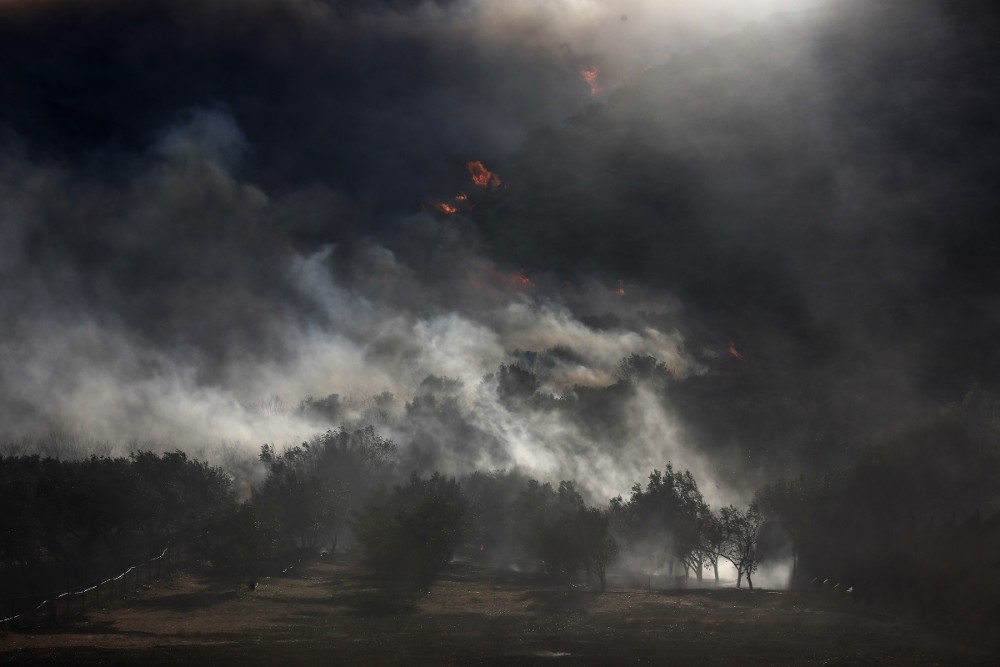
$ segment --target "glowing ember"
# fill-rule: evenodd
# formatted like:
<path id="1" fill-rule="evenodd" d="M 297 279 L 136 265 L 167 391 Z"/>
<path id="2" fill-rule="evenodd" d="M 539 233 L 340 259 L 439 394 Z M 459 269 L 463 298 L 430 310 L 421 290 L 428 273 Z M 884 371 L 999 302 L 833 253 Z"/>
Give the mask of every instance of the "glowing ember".
<path id="1" fill-rule="evenodd" d="M 458 212 L 458 208 L 445 202 L 435 202 L 427 205 L 431 210 L 447 215 L 452 215 Z"/>
<path id="2" fill-rule="evenodd" d="M 625 291 L 623 281 L 619 279 L 617 289 L 615 290 L 615 294 L 622 299 L 625 295 Z"/>
<path id="3" fill-rule="evenodd" d="M 480 187 L 488 187 L 496 189 L 503 183 L 497 175 L 486 168 L 481 161 L 468 161 L 466 165 L 473 183 Z"/>
<path id="4" fill-rule="evenodd" d="M 511 279 L 515 285 L 523 289 L 534 289 L 535 285 L 521 270 L 511 276 Z"/>
<path id="5" fill-rule="evenodd" d="M 591 91 L 591 96 L 596 96 L 604 92 L 604 88 L 598 83 L 599 70 L 596 66 L 592 66 L 581 70 L 580 75 L 589 86 Z"/>
<path id="6" fill-rule="evenodd" d="M 734 342 L 730 339 L 728 349 L 730 354 L 737 359 L 742 359 L 742 355 L 736 347 Z"/>
<path id="7" fill-rule="evenodd" d="M 495 265 L 489 264 L 483 271 L 470 275 L 470 283 L 478 289 L 489 287 L 509 293 L 523 292 L 536 289 L 534 282 L 521 271 L 511 274 L 501 271 Z"/>
<path id="8" fill-rule="evenodd" d="M 464 202 L 468 200 L 468 196 L 464 193 L 460 192 L 455 196 L 455 200 L 459 202 Z"/>

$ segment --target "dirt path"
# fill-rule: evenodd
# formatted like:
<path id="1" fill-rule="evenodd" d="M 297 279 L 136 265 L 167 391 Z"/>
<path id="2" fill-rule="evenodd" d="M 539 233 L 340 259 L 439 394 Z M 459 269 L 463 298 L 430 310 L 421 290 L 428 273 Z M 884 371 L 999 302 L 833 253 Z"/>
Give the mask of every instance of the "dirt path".
<path id="1" fill-rule="evenodd" d="M 257 590 L 236 597 L 231 586 L 190 574 L 165 582 L 123 607 L 97 612 L 55 632 L 0 636 L 0 664 L 286 665 L 291 664 L 542 664 L 841 665 L 852 664 L 941 665 L 999 664 L 997 655 L 956 642 L 913 622 L 862 614 L 843 602 L 811 594 L 736 591 L 732 589 L 674 591 L 612 590 L 601 596 L 581 588 L 542 585 L 470 566 L 456 566 L 427 594 L 413 600 L 380 591 L 349 563 L 314 563 L 287 576 L 264 580 Z"/>

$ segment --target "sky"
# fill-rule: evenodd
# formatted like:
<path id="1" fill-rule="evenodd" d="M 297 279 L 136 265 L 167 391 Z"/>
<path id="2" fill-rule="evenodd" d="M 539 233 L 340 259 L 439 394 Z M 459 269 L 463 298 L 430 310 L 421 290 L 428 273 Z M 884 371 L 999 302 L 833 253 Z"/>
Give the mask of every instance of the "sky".
<path id="1" fill-rule="evenodd" d="M 400 445 L 402 466 L 456 474 L 478 468 L 517 467 L 551 480 L 575 479 L 592 500 L 625 492 L 654 467 L 690 468 L 715 504 L 745 497 L 756 481 L 827 465 L 876 432 L 956 401 L 976 382 L 993 384 L 997 369 L 996 173 L 998 100 L 989 71 L 995 13 L 987 4 L 936 1 L 710 2 L 459 0 L 428 2 L 9 0 L 0 6 L 0 433 L 9 442 L 63 440 L 212 450 L 294 444 L 325 428 L 373 422 Z M 649 355 L 663 362 L 667 376 L 620 391 L 623 357 Z"/>

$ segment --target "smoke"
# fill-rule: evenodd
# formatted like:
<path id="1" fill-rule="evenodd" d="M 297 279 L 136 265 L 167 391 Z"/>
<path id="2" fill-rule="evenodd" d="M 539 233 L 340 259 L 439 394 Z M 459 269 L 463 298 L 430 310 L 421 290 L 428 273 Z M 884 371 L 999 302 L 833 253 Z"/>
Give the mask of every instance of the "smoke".
<path id="1" fill-rule="evenodd" d="M 783 472 L 830 461 L 844 440 L 913 413 L 996 367 L 993 266 L 990 235 L 976 224 L 993 216 L 990 107 L 974 84 L 952 91 L 947 68 L 976 59 L 978 43 L 926 3 L 904 12 L 889 1 L 870 11 L 848 1 L 817 12 L 812 2 L 487 1 L 357 3 L 308 1 L 87 3 L 65 0 L 0 6 L 1 84 L 11 103 L 0 109 L 0 431 L 13 439 L 63 431 L 101 442 L 155 441 L 185 448 L 297 443 L 324 428 L 374 421 L 401 445 L 401 466 L 456 474 L 478 468 L 513 467 L 547 479 L 574 479 L 592 502 L 616 495 L 667 461 L 693 472 L 712 505 L 744 500 L 762 467 Z M 670 376 L 648 384 L 620 382 L 619 360 L 633 355 L 661 360 Z M 500 189 L 477 189 L 464 166 L 479 159 L 504 180 Z M 452 200 L 461 191 L 469 200 L 453 217 L 420 210 L 428 202 Z M 580 73 L 586 67 L 604 92 L 594 97 Z M 941 71 L 929 66 L 923 53 L 942 53 Z"/>
<path id="2" fill-rule="evenodd" d="M 210 448 L 212 443 L 239 442 L 252 449 L 264 442 L 295 443 L 319 429 L 337 427 L 295 407 L 303 397 L 335 395 L 362 397 L 387 392 L 399 398 L 395 407 L 424 393 L 428 376 L 454 378 L 453 415 L 431 428 L 417 410 L 383 425 L 402 443 L 426 448 L 422 458 L 403 452 L 412 466 L 458 474 L 480 468 L 517 467 L 546 478 L 580 478 L 592 498 L 608 497 L 644 474 L 652 456 L 663 458 L 648 442 L 666 435 L 639 433 L 640 445 L 621 445 L 617 455 L 606 451 L 556 411 L 507 408 L 498 395 L 496 378 L 483 380 L 518 351 L 564 350 L 543 373 L 541 389 L 563 392 L 582 385 L 608 386 L 621 356 L 649 353 L 667 362 L 679 378 L 697 367 L 684 353 L 681 334 L 654 328 L 595 330 L 582 323 L 559 301 L 509 290 L 496 266 L 461 245 L 440 279 L 452 287 L 421 286 L 416 273 L 389 249 L 370 240 L 344 260 L 330 244 L 306 254 L 281 243 L 289 200 L 297 208 L 311 195 L 311 208 L 321 208 L 332 198 L 305 191 L 276 197 L 236 175 L 248 141 L 229 115 L 215 110 L 195 112 L 163 132 L 125 182 L 97 185 L 70 171 L 36 166 L 22 156 L 6 160 L 4 204 L 8 238 L 23 241 L 6 245 L 4 313 L 13 324 L 0 349 L 4 382 L 2 419 L 11 437 L 62 430 L 110 442 L 151 442 Z M 71 235 L 90 223 L 103 261 L 88 266 L 86 256 L 32 255 L 30 238 L 57 214 L 61 232 Z M 363 411 L 345 403 L 342 424 L 363 418 Z M 461 444 L 454 436 L 467 430 L 480 440 Z M 614 459 L 623 452 L 635 464 L 623 467 Z M 33 308 L 18 308 L 27 292 Z M 74 207 L 63 206 L 67 192 L 75 201 Z"/>

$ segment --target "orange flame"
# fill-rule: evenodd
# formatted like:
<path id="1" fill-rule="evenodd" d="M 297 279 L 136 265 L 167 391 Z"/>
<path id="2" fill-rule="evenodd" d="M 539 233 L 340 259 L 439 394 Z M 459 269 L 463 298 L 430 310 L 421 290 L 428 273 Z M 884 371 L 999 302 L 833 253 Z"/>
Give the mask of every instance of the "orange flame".
<path id="1" fill-rule="evenodd" d="M 591 66 L 581 70 L 580 75 L 590 88 L 592 96 L 596 96 L 604 92 L 605 89 L 598 83 L 598 78 L 600 73 L 598 67 L 594 66 Z"/>
<path id="2" fill-rule="evenodd" d="M 452 215 L 458 212 L 458 208 L 445 202 L 434 202 L 427 204 L 427 207 L 434 211 L 447 215 Z"/>
<path id="3" fill-rule="evenodd" d="M 535 284 L 528 277 L 524 275 L 523 271 L 519 271 L 512 275 L 511 278 L 512 282 L 518 287 L 522 289 L 535 289 Z"/>
<path id="4" fill-rule="evenodd" d="M 728 350 L 731 355 L 736 359 L 742 359 L 743 355 L 737 349 L 734 342 L 730 339 Z"/>
<path id="5" fill-rule="evenodd" d="M 489 264 L 482 271 L 469 276 L 471 284 L 478 289 L 489 287 L 509 293 L 529 291 L 536 289 L 535 283 L 521 271 L 509 274 L 500 270 L 493 264 Z"/>
<path id="6" fill-rule="evenodd" d="M 462 192 L 460 192 L 455 196 L 455 200 L 459 202 L 464 202 L 468 200 L 468 195 Z"/>
<path id="7" fill-rule="evenodd" d="M 623 281 L 619 279 L 617 288 L 614 293 L 619 297 L 622 298 L 625 296 L 625 291 Z"/>
<path id="8" fill-rule="evenodd" d="M 494 189 L 498 188 L 503 183 L 497 175 L 486 168 L 481 161 L 470 161 L 466 163 L 472 182 L 479 187 L 490 187 Z"/>

